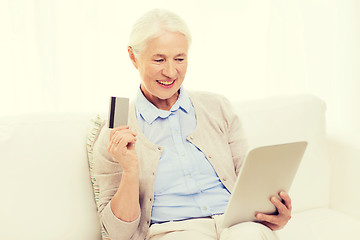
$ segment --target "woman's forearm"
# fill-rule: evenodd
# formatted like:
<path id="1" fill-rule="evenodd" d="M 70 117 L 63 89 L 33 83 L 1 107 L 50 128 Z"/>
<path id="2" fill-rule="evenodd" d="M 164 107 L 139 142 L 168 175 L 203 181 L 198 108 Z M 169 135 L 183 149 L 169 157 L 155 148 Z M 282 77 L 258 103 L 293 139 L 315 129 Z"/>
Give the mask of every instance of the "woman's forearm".
<path id="1" fill-rule="evenodd" d="M 127 222 L 131 222 L 135 220 L 139 217 L 140 212 L 139 195 L 139 174 L 137 170 L 129 172 L 123 172 L 121 181 L 118 189 L 116 193 L 113 197 L 110 204 L 112 211 L 116 217 L 123 221 Z"/>

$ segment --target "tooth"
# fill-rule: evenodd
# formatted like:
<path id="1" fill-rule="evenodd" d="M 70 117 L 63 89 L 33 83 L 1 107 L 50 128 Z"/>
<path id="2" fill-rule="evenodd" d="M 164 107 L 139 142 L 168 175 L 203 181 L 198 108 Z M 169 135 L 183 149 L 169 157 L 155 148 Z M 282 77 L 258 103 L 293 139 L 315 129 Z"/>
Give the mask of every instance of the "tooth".
<path id="1" fill-rule="evenodd" d="M 165 81 L 157 81 L 160 83 L 167 86 L 172 84 L 174 81 L 169 82 Z"/>

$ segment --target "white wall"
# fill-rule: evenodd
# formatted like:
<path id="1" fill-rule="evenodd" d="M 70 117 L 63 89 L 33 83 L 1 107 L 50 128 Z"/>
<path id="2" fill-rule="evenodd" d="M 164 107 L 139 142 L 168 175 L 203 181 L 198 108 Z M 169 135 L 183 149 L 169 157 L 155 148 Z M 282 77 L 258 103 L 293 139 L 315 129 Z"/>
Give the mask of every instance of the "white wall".
<path id="1" fill-rule="evenodd" d="M 345 132 L 354 132 L 360 135 L 360 97 L 357 93 L 360 89 L 360 1 L 354 0 L 226 0 L 220 1 L 198 0 L 166 1 L 154 0 L 150 1 L 90 0 L 52 0 L 46 1 L 0 0 L 0 115 L 45 111 L 51 112 L 86 111 L 107 111 L 109 95 L 126 96 L 134 97 L 139 81 L 137 73 L 128 59 L 126 46 L 130 29 L 135 20 L 144 12 L 156 7 L 167 8 L 176 12 L 184 18 L 192 31 L 193 39 L 190 55 L 190 64 L 185 84 L 188 89 L 207 90 L 224 94 L 233 100 L 237 99 L 242 100 L 278 95 L 306 93 L 314 94 L 327 101 L 329 126 Z"/>

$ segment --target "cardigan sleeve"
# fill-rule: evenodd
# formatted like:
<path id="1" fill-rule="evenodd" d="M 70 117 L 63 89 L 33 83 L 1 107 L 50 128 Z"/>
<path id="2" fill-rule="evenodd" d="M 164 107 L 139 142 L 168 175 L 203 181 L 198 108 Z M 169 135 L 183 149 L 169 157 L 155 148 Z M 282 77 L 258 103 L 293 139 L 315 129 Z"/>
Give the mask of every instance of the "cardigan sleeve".
<path id="1" fill-rule="evenodd" d="M 236 114 L 235 110 L 230 102 L 227 98 L 224 98 L 223 104 L 223 108 L 225 112 L 227 128 L 228 143 L 230 148 L 233 160 L 236 175 L 238 175 L 246 154 L 249 148 L 248 142 L 242 125 L 240 117 Z"/>
<path id="2" fill-rule="evenodd" d="M 117 218 L 112 211 L 110 205 L 110 201 L 115 194 L 121 181 L 122 173 L 122 169 L 119 163 L 113 160 L 111 156 L 107 151 L 107 147 L 109 142 L 110 129 L 103 127 L 97 140 L 94 145 L 94 176 L 99 186 L 98 212 L 99 214 L 100 222 L 103 228 L 112 240 L 124 240 L 131 239 L 138 227 L 140 220 L 140 215 L 134 222 L 125 222 Z"/>

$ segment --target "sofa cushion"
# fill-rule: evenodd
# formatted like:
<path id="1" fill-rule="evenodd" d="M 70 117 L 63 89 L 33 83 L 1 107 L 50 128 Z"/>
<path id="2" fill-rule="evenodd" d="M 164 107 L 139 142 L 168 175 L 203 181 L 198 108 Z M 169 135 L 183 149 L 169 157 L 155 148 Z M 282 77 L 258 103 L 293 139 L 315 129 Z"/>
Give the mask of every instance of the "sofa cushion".
<path id="1" fill-rule="evenodd" d="M 293 218 L 289 221 L 288 225 L 277 233 L 280 239 L 281 240 L 325 240 L 323 239 L 330 240 L 355 239 L 358 234 L 358 230 L 360 226 L 360 219 L 352 217 L 343 213 L 326 208 L 319 208 L 317 209 L 309 210 L 299 213 L 294 214 Z"/>
<path id="2" fill-rule="evenodd" d="M 234 107 L 242 121 L 245 133 L 248 137 L 249 145 L 253 147 L 283 143 L 305 140 L 308 141 L 308 146 L 290 191 L 292 199 L 294 211 L 295 212 L 316 207 L 324 207 L 329 205 L 330 168 L 329 161 L 326 155 L 325 116 L 325 105 L 323 101 L 313 96 L 305 95 L 296 96 L 276 97 L 246 102 L 234 103 Z"/>
<path id="3" fill-rule="evenodd" d="M 100 191 L 99 186 L 94 175 L 93 166 L 94 168 L 94 161 L 93 154 L 94 144 L 97 139 L 102 128 L 105 123 L 105 122 L 98 114 L 96 117 L 91 120 L 91 125 L 89 129 L 87 141 L 87 152 L 89 164 L 89 168 L 91 179 L 94 195 L 95 200 L 97 207 L 98 209 L 99 207 L 99 197 Z M 110 240 L 110 238 L 104 229 L 101 227 L 102 240 Z"/>
<path id="4" fill-rule="evenodd" d="M 0 172 L 1 192 L 0 204 L 1 224 L 0 239 L 72 240 L 77 239 L 97 240 L 101 239 L 99 222 L 91 186 L 86 155 L 86 135 L 89 119 L 95 114 L 63 114 L 59 115 L 53 114 L 37 114 L 33 115 L 24 115 L 16 117 L 0 117 L 0 139 L 1 165 Z"/>

